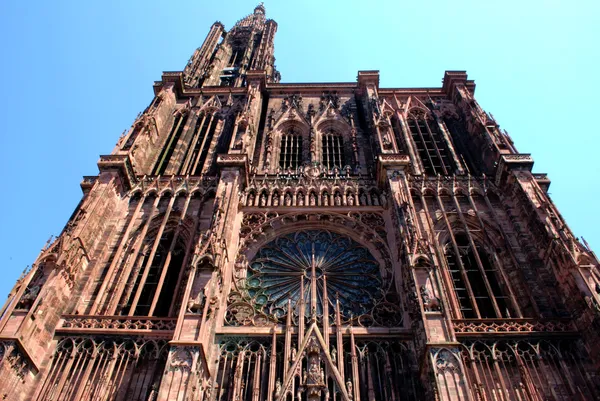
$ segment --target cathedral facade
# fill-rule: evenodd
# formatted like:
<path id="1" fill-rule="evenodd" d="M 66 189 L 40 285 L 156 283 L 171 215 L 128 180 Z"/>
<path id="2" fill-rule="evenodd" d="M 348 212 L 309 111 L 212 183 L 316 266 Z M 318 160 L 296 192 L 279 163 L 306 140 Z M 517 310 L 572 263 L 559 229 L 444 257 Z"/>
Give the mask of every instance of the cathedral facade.
<path id="1" fill-rule="evenodd" d="M 274 37 L 278 27 L 261 5 L 227 32 L 218 21 L 182 71 L 164 73 L 154 85 L 155 97 L 109 154 L 100 156 L 98 175 L 82 179 L 83 198 L 59 236 L 46 245 L 30 270 L 18 280 L 0 314 L 0 395 L 7 400 L 64 401 L 401 401 L 405 400 L 534 401 L 600 400 L 600 264 L 591 250 L 574 236 L 547 194 L 550 182 L 546 174 L 532 173 L 533 157 L 519 153 L 510 137 L 474 100 L 475 83 L 462 71 L 445 71 L 441 88 L 380 88 L 378 71 L 359 71 L 355 83 L 282 83 L 274 62 Z"/>

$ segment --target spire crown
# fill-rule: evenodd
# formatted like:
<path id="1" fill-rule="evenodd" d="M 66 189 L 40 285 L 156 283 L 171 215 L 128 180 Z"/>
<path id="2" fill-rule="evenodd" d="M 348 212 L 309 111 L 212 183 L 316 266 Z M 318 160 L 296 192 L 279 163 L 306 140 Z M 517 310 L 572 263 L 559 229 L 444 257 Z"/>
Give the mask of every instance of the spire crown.
<path id="1" fill-rule="evenodd" d="M 258 6 L 256 6 L 254 10 L 254 14 L 261 13 L 264 15 L 266 12 L 263 1 L 262 3 L 261 1 Z"/>

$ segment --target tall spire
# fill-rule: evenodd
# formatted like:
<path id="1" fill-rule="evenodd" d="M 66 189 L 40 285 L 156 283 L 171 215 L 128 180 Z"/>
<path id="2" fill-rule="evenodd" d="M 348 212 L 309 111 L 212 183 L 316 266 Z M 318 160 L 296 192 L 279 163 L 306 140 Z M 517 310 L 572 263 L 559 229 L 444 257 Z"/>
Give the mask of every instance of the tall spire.
<path id="1" fill-rule="evenodd" d="M 246 86 L 246 74 L 251 70 L 265 71 L 269 82 L 279 82 L 280 76 L 274 65 L 274 38 L 278 25 L 272 20 L 266 20 L 264 4 L 260 3 L 252 13 L 237 21 L 228 33 L 221 23 L 217 22 L 213 25 L 202 46 L 196 50 L 184 70 L 184 82 L 189 87 L 223 86 L 234 87 L 241 87 Z"/>

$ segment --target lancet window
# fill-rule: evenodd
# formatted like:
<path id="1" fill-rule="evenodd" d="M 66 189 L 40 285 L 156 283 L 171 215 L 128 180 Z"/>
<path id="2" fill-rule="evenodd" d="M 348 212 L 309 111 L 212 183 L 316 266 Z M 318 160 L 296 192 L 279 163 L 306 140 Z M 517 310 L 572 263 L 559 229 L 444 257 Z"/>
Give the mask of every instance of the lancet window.
<path id="1" fill-rule="evenodd" d="M 454 171 L 454 167 L 448 145 L 445 140 L 436 121 L 430 116 L 419 110 L 412 110 L 407 119 L 410 132 L 413 140 L 416 146 L 426 174 L 431 175 L 451 175 Z"/>
<path id="2" fill-rule="evenodd" d="M 189 113 L 177 112 L 176 116 L 175 116 L 172 128 L 165 145 L 162 149 L 153 172 L 153 175 L 160 175 L 164 174 L 169 164 L 170 159 L 174 152 L 177 144 L 187 122 Z"/>
<path id="3" fill-rule="evenodd" d="M 329 130 L 322 134 L 322 164 L 329 169 L 333 169 L 335 167 L 342 169 L 345 165 L 344 145 L 342 136 L 334 130 Z"/>
<path id="4" fill-rule="evenodd" d="M 511 317 L 510 299 L 505 295 L 499 280 L 497 268 L 484 248 L 475 241 L 471 242 L 465 233 L 455 233 L 454 242 L 450 241 L 446 244 L 445 251 L 448 266 L 455 294 L 459 304 L 461 314 L 463 318 L 492 318 Z"/>
<path id="5" fill-rule="evenodd" d="M 179 174 L 184 174 L 199 175 L 201 174 L 207 158 L 210 145 L 214 136 L 219 119 L 217 115 L 216 111 L 202 113 L 198 118 L 195 125 L 191 141 L 188 147 L 185 155 L 183 159 Z"/>
<path id="6" fill-rule="evenodd" d="M 166 192 L 161 198 L 154 194 L 150 194 L 143 198 L 133 197 L 130 207 L 130 214 L 124 223 L 125 235 L 121 244 L 110 257 L 98 278 L 88 290 L 91 298 L 84 302 L 85 313 L 130 316 L 144 316 L 165 317 L 174 316 L 180 308 L 187 278 L 184 266 L 188 263 L 191 251 L 190 239 L 193 235 L 195 225 L 207 226 L 208 222 L 189 217 L 182 217 L 180 212 L 202 207 L 203 203 L 197 193 L 191 196 L 182 193 L 176 196 Z"/>
<path id="7" fill-rule="evenodd" d="M 281 136 L 281 143 L 279 164 L 282 169 L 292 168 L 293 169 L 298 168 L 302 163 L 302 137 L 301 133 L 293 128 L 291 128 Z"/>
<path id="8" fill-rule="evenodd" d="M 172 297 L 175 290 L 185 253 L 185 244 L 181 244 L 181 239 L 175 238 L 174 232 L 169 232 L 162 235 L 157 245 L 147 243 L 145 256 L 137 271 L 137 276 L 127 305 L 122 311 L 128 311 L 128 315 L 143 316 L 148 315 L 161 317 L 168 316 Z M 156 252 L 152 252 L 156 246 Z"/>

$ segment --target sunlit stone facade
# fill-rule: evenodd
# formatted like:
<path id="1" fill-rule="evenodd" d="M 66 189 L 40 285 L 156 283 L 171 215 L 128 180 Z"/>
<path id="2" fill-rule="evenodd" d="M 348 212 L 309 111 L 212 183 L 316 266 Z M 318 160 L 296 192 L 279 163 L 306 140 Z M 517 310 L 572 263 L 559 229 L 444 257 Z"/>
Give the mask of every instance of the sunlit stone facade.
<path id="1" fill-rule="evenodd" d="M 154 85 L 155 96 L 110 154 L 99 157 L 99 174 L 82 180 L 83 198 L 59 236 L 47 244 L 31 268 L 18 280 L 0 316 L 0 395 L 9 400 L 245 401 L 556 400 L 600 400 L 600 277 L 596 256 L 572 234 L 547 194 L 550 182 L 546 174 L 532 173 L 533 157 L 518 152 L 509 136 L 474 100 L 475 85 L 463 71 L 447 71 L 439 88 L 380 88 L 378 71 L 359 71 L 355 83 L 281 83 L 275 64 L 273 40 L 278 26 L 260 5 L 228 31 L 218 21 L 182 71 L 165 73 Z"/>

